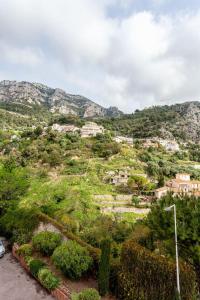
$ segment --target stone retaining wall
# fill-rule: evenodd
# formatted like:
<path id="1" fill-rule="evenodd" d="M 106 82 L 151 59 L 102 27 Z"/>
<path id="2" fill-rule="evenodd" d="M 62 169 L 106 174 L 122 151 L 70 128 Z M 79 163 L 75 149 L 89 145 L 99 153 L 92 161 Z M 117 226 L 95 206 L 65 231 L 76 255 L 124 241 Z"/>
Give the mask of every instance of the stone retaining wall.
<path id="1" fill-rule="evenodd" d="M 59 286 L 59 287 L 50 292 L 53 297 L 58 300 L 71 300 L 71 294 L 68 288 L 62 285 Z M 12 254 L 19 262 L 24 269 L 29 273 L 30 273 L 30 270 L 25 261 L 23 257 L 18 255 L 17 253 L 17 249 L 20 247 L 16 244 L 14 244 L 12 248 Z M 37 279 L 36 280 L 39 282 Z M 28 294 L 27 297 L 28 299 Z"/>

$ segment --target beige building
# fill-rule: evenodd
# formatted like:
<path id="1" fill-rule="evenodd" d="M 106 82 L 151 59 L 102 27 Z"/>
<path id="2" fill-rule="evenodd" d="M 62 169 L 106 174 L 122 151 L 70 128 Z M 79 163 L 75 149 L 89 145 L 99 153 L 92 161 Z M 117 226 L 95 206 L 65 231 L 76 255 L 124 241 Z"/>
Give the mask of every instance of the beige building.
<path id="1" fill-rule="evenodd" d="M 165 186 L 156 190 L 155 193 L 156 198 L 160 199 L 162 197 L 168 193 L 169 192 L 171 192 L 176 195 L 179 194 L 184 194 L 189 195 L 200 196 L 200 181 L 190 179 L 190 174 L 184 173 L 180 173 L 182 174 L 176 174 L 176 178 L 171 180 L 167 182 Z"/>
<path id="2" fill-rule="evenodd" d="M 103 134 L 104 132 L 104 128 L 103 126 L 99 126 L 99 125 L 93 122 L 87 122 L 81 129 L 81 137 L 94 137 L 98 134 Z"/>

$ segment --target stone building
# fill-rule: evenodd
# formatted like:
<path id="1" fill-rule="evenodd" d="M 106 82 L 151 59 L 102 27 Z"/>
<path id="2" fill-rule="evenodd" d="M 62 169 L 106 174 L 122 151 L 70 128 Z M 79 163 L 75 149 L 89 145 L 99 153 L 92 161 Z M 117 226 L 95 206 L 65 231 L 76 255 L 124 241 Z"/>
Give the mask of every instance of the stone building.
<path id="1" fill-rule="evenodd" d="M 104 128 L 103 126 L 99 126 L 99 125 L 93 122 L 87 122 L 81 129 L 81 137 L 94 137 L 98 134 L 103 134 L 104 132 Z"/>

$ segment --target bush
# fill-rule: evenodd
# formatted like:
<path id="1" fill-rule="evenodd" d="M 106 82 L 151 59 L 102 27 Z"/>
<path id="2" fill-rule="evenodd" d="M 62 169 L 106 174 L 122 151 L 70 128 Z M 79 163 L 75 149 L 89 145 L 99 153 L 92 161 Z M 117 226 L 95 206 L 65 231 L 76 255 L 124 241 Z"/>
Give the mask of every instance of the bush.
<path id="1" fill-rule="evenodd" d="M 110 255 L 111 245 L 110 240 L 104 240 L 102 243 L 101 247 L 102 251 L 99 267 L 99 272 L 98 281 L 99 291 L 102 296 L 105 296 L 109 289 L 109 283 L 110 265 Z"/>
<path id="2" fill-rule="evenodd" d="M 123 246 L 122 250 L 120 270 L 118 276 L 118 285 L 119 293 L 118 298 L 127 300 L 138 299 L 153 300 L 157 299 L 162 300 L 170 300 L 175 299 L 176 281 L 176 266 L 175 262 L 152 252 L 141 246 L 133 241 L 127 241 Z M 180 265 L 181 300 L 193 300 L 196 295 L 196 277 L 194 271 L 191 266 L 190 266 L 185 263 L 181 262 Z"/>
<path id="3" fill-rule="evenodd" d="M 34 209 L 14 208 L 12 206 L 0 220 L 0 227 L 2 231 L 2 235 L 3 234 L 11 239 L 11 242 L 16 242 L 19 244 L 23 244 L 27 243 L 31 240 L 34 229 L 37 227 L 38 223 L 37 211 Z"/>
<path id="4" fill-rule="evenodd" d="M 92 259 L 89 255 L 88 251 L 84 248 L 74 241 L 69 240 L 60 246 L 55 249 L 52 257 L 53 261 L 58 268 L 60 268 L 63 273 L 71 278 L 76 279 L 81 277 L 83 273 L 87 271 L 92 264 Z"/>
<path id="5" fill-rule="evenodd" d="M 40 269 L 44 268 L 45 264 L 44 262 L 38 259 L 35 259 L 31 260 L 29 265 L 31 274 L 35 277 L 37 278 L 38 276 L 38 272 L 39 274 Z"/>
<path id="6" fill-rule="evenodd" d="M 56 233 L 47 231 L 43 231 L 35 235 L 32 240 L 33 246 L 36 250 L 40 251 L 42 254 L 50 256 L 52 254 L 56 247 L 60 245 L 61 243 L 61 235 Z"/>
<path id="7" fill-rule="evenodd" d="M 32 260 L 33 260 L 35 259 L 31 256 L 25 256 L 24 259 L 28 267 L 30 267 L 30 264 Z"/>
<path id="8" fill-rule="evenodd" d="M 43 286 L 49 290 L 52 290 L 58 287 L 59 286 L 59 282 L 60 282 L 58 278 L 52 274 L 52 273 L 49 269 L 45 268 L 43 268 L 39 270 L 38 274 L 38 278 Z"/>
<path id="9" fill-rule="evenodd" d="M 72 295 L 72 300 L 100 300 L 100 297 L 98 291 L 94 289 L 90 288 L 83 290 L 81 293 Z"/>
<path id="10" fill-rule="evenodd" d="M 16 252 L 17 252 L 18 255 L 23 256 L 31 256 L 32 254 L 32 246 L 29 244 L 24 244 L 22 245 L 18 248 Z"/>

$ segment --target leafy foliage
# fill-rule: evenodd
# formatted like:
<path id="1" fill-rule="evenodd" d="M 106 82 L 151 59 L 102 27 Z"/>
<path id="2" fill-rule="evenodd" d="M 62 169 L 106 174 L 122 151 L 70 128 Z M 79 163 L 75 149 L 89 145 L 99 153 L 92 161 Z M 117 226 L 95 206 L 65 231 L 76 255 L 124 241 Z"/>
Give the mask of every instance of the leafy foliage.
<path id="1" fill-rule="evenodd" d="M 90 288 L 84 290 L 78 294 L 77 293 L 72 295 L 72 300 L 100 300 L 100 297 L 98 291 L 94 289 Z"/>
<path id="2" fill-rule="evenodd" d="M 17 250 L 17 254 L 23 256 L 31 256 L 32 254 L 32 246 L 29 244 L 24 244 L 20 246 Z"/>
<path id="3" fill-rule="evenodd" d="M 119 299 L 125 299 L 130 300 L 135 299 L 156 300 L 154 299 L 165 300 L 170 300 L 175 299 L 176 291 L 176 266 L 175 262 L 147 250 L 133 241 L 128 241 L 123 245 L 121 260 L 121 270 L 119 274 L 118 284 L 119 286 Z M 196 295 L 196 278 L 193 269 L 185 263 L 180 263 L 180 270 L 181 294 L 183 300 L 192 300 Z"/>
<path id="4" fill-rule="evenodd" d="M 1 217 L 0 222 L 0 226 L 2 233 L 11 238 L 13 242 L 18 242 L 19 244 L 23 244 L 29 242 L 31 239 L 34 230 L 37 226 L 38 224 L 37 211 L 34 209 L 16 208 L 12 208 L 12 207 Z"/>
<path id="5" fill-rule="evenodd" d="M 69 240 L 60 246 L 55 249 L 52 257 L 53 261 L 58 268 L 60 268 L 63 273 L 67 276 L 74 279 L 81 278 L 82 274 L 86 272 L 92 264 L 92 259 L 89 255 L 87 250 L 78 244 L 74 241 Z"/>
<path id="6" fill-rule="evenodd" d="M 15 201 L 19 200 L 20 197 L 25 194 L 29 186 L 28 178 L 26 170 L 22 168 L 16 166 L 15 162 L 13 160 L 9 160 L 4 163 L 3 167 L 0 168 L 0 214 L 1 214 L 11 205 L 11 201 Z"/>
<path id="7" fill-rule="evenodd" d="M 101 248 L 102 252 L 100 261 L 99 266 L 98 283 L 99 291 L 101 296 L 105 296 L 108 292 L 109 288 L 109 284 L 110 266 L 110 258 L 111 242 L 108 240 L 104 240 L 102 243 Z"/>
<path id="8" fill-rule="evenodd" d="M 58 278 L 54 275 L 53 274 L 49 269 L 45 268 L 41 268 L 38 273 L 38 278 L 42 285 L 49 290 L 53 290 L 59 286 L 59 278 Z"/>
<path id="9" fill-rule="evenodd" d="M 37 278 L 38 276 L 39 271 L 43 268 L 44 268 L 45 264 L 44 262 L 38 259 L 33 259 L 30 261 L 29 268 L 30 266 L 30 271 L 33 276 Z"/>
<path id="10" fill-rule="evenodd" d="M 37 250 L 41 252 L 42 254 L 50 256 L 52 254 L 56 247 L 58 247 L 61 243 L 61 236 L 60 234 L 48 231 L 43 231 L 33 236 L 32 241 L 33 247 Z"/>

